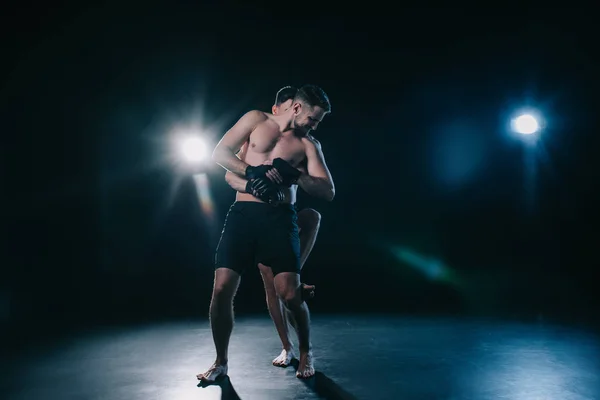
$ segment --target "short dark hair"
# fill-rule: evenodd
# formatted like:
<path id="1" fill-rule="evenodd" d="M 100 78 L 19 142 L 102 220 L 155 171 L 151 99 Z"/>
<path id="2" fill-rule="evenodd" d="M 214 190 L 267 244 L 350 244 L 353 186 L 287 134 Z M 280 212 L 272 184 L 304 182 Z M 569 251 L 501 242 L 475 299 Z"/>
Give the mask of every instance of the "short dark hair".
<path id="1" fill-rule="evenodd" d="M 312 107 L 318 106 L 324 110 L 327 113 L 331 112 L 331 105 L 328 97 L 326 93 L 319 87 L 315 85 L 304 85 L 298 90 L 296 95 L 293 101 L 302 101 Z"/>
<path id="2" fill-rule="evenodd" d="M 294 99 L 298 91 L 298 89 L 294 87 L 290 86 L 285 86 L 278 91 L 276 95 L 275 104 L 276 106 L 280 106 L 283 103 L 291 99 Z"/>

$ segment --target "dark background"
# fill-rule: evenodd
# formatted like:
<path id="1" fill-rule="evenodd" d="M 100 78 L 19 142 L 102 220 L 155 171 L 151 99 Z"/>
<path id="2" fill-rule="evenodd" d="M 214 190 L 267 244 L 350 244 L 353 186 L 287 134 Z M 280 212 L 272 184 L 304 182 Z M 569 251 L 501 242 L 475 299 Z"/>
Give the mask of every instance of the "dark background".
<path id="1" fill-rule="evenodd" d="M 317 132 L 338 191 L 331 204 L 300 194 L 300 205 L 317 208 L 323 216 L 318 242 L 306 266 L 303 280 L 317 285 L 317 298 L 311 304 L 313 312 L 383 312 L 499 316 L 532 320 L 546 318 L 586 324 L 594 321 L 597 258 L 598 194 L 597 70 L 591 12 L 531 7 L 482 10 L 452 8 L 421 10 L 327 8 L 310 2 L 259 8 L 230 3 L 195 5 L 190 4 L 98 5 L 93 7 L 12 5 L 2 13 L 1 113 L 2 131 L 4 246 L 0 279 L 0 318 L 4 331 L 45 333 L 55 327 L 168 318 L 206 318 L 212 283 L 214 247 L 234 192 L 223 182 L 224 170 L 212 164 L 207 170 L 215 212 L 215 225 L 201 212 L 193 178 L 167 155 L 172 147 L 170 132 L 177 126 L 201 123 L 212 146 L 243 113 L 252 109 L 269 110 L 277 90 L 284 85 L 318 84 L 330 95 L 333 111 Z M 510 118 L 523 107 L 533 107 L 544 117 L 545 128 L 536 146 L 528 145 L 506 129 Z M 257 270 L 246 274 L 236 304 L 237 312 L 266 312 L 263 290 Z"/>

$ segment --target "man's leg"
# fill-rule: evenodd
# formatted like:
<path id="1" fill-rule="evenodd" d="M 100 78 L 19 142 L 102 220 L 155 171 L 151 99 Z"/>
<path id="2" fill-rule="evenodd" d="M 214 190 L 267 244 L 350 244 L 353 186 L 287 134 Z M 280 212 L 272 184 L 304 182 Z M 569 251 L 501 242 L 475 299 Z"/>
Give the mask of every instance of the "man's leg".
<path id="1" fill-rule="evenodd" d="M 299 228 L 300 246 L 301 251 L 300 256 L 300 268 L 302 269 L 308 257 L 312 251 L 316 242 L 317 235 L 320 227 L 321 215 L 318 211 L 309 208 L 299 211 L 297 223 Z M 305 298 L 310 298 L 314 297 L 315 286 L 302 283 L 302 287 Z"/>
<path id="2" fill-rule="evenodd" d="M 273 280 L 273 274 L 271 268 L 259 263 L 259 269 L 263 278 L 267 300 L 268 309 L 276 327 L 277 332 L 281 340 L 283 349 L 280 354 L 273 361 L 273 365 L 281 367 L 287 367 L 295 356 L 292 343 L 289 332 L 289 328 L 288 321 L 296 330 L 296 325 L 292 315 L 284 307 L 276 293 Z M 299 212 L 297 221 L 299 230 L 300 246 L 300 267 L 302 268 L 314 246 L 320 225 L 321 214 L 313 209 L 304 209 Z M 302 289 L 306 297 L 313 297 L 315 286 L 311 285 L 302 284 Z"/>
<path id="3" fill-rule="evenodd" d="M 286 315 L 287 313 L 276 292 L 271 268 L 259 262 L 258 266 L 263 279 L 266 295 L 266 299 L 269 312 L 281 341 L 283 349 L 279 356 L 272 361 L 273 365 L 281 367 L 287 367 L 295 356 L 292 343 L 289 332 Z"/>
<path id="4" fill-rule="evenodd" d="M 275 287 L 278 295 L 285 307 L 292 315 L 296 322 L 296 326 L 298 337 L 300 354 L 299 365 L 296 376 L 300 378 L 309 378 L 315 374 L 313 362 L 310 339 L 310 317 L 307 304 L 303 300 L 301 294 L 300 274 L 293 272 L 282 272 L 275 275 L 274 280 Z"/>
<path id="5" fill-rule="evenodd" d="M 299 228 L 300 246 L 301 250 L 300 257 L 300 264 L 302 268 L 314 247 L 320 226 L 321 216 L 319 212 L 309 208 L 301 210 L 297 215 L 298 215 L 297 223 Z"/>
<path id="6" fill-rule="evenodd" d="M 215 279 L 212 297 L 210 307 L 210 320 L 216 351 L 216 359 L 213 365 L 204 373 L 198 374 L 197 379 L 205 381 L 212 382 L 220 376 L 227 374 L 228 352 L 228 346 L 234 323 L 233 300 L 240 281 L 240 275 L 236 272 L 227 268 L 218 268 L 215 272 Z"/>
<path id="7" fill-rule="evenodd" d="M 247 217 L 248 204 L 243 202 L 236 202 L 231 207 L 228 213 L 215 255 L 215 278 L 210 308 L 210 319 L 213 337 L 217 354 L 215 362 L 205 373 L 198 374 L 197 378 L 206 382 L 213 382 L 219 377 L 227 374 L 228 352 L 229 341 L 233 327 L 233 300 L 239 284 L 241 275 L 246 267 L 253 264 L 255 245 L 251 234 L 253 225 L 251 219 Z"/>

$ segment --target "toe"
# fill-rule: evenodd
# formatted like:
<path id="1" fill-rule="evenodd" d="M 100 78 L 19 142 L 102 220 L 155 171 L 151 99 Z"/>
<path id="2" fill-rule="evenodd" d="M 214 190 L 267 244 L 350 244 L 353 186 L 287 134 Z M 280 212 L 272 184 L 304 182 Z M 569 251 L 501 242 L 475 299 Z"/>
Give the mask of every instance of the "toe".
<path id="1" fill-rule="evenodd" d="M 299 374 L 298 378 L 299 377 L 301 379 L 306 379 L 310 377 L 310 375 L 308 371 L 304 371 L 303 373 Z"/>

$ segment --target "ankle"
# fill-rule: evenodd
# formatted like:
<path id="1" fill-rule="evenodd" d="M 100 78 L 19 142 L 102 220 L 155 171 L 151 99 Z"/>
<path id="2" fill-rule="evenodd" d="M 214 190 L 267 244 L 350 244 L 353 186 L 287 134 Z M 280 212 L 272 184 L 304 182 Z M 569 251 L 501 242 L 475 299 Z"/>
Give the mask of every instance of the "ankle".
<path id="1" fill-rule="evenodd" d="M 312 350 L 312 345 L 310 344 L 307 346 L 299 346 L 300 353 L 310 353 Z"/>
<path id="2" fill-rule="evenodd" d="M 217 358 L 214 364 L 216 366 L 227 366 L 228 360 L 229 359 L 223 358 Z"/>
<path id="3" fill-rule="evenodd" d="M 292 345 L 291 343 L 287 345 L 283 345 L 283 349 L 288 352 L 293 351 L 294 349 L 293 343 Z"/>

